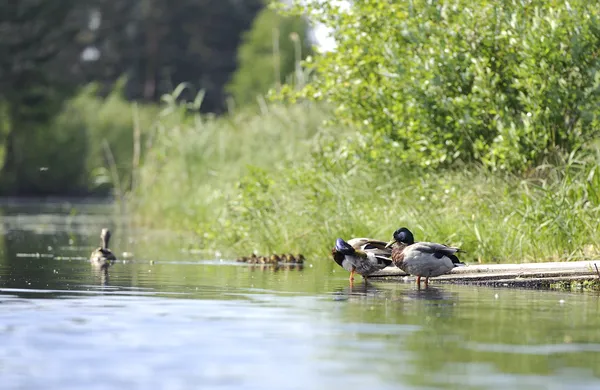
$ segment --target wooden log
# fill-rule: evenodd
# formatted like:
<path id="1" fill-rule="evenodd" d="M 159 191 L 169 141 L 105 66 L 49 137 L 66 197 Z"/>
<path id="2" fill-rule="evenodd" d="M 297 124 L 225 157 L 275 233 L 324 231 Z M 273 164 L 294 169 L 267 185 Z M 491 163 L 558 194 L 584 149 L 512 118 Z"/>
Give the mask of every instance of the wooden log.
<path id="1" fill-rule="evenodd" d="M 600 261 L 580 261 L 576 262 L 556 262 L 509 264 L 479 264 L 456 267 L 451 273 L 430 279 L 446 283 L 469 284 L 502 285 L 515 286 L 540 286 L 563 281 L 580 281 L 600 279 L 596 264 L 600 270 Z M 375 278 L 395 279 L 408 276 L 405 272 L 393 266 L 391 266 L 369 276 Z"/>

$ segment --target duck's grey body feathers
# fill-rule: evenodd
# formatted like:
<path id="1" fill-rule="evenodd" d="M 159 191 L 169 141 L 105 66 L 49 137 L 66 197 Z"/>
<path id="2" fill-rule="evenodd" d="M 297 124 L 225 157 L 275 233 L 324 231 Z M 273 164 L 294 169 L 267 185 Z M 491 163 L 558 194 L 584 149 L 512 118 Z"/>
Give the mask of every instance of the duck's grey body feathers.
<path id="1" fill-rule="evenodd" d="M 340 265 L 346 270 L 351 272 L 354 267 L 355 272 L 363 276 L 367 276 L 377 271 L 382 269 L 391 264 L 391 260 L 388 258 L 382 257 L 369 252 L 357 251 L 355 255 L 345 255 Z"/>
<path id="2" fill-rule="evenodd" d="M 399 268 L 408 273 L 417 277 L 417 284 L 420 284 L 420 277 L 426 277 L 425 284 L 427 285 L 429 278 L 439 276 L 450 272 L 453 268 L 463 265 L 455 254 L 461 250 L 455 247 L 451 247 L 441 244 L 430 242 L 415 242 L 412 234 L 407 228 L 402 228 L 394 232 L 393 239 L 387 246 L 392 248 L 392 262 Z"/>
<path id="3" fill-rule="evenodd" d="M 436 277 L 447 273 L 457 266 L 463 265 L 454 254 L 460 250 L 458 248 L 450 247 L 440 244 L 428 242 L 417 242 L 404 248 L 397 256 L 392 255 L 393 262 L 399 268 L 412 275 L 426 277 Z"/>

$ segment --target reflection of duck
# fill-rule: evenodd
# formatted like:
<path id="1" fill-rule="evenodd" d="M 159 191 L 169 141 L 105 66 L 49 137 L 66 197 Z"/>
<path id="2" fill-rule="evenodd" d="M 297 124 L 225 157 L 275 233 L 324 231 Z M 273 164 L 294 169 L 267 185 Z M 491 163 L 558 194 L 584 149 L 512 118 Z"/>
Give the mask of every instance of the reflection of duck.
<path id="1" fill-rule="evenodd" d="M 93 251 L 90 258 L 90 262 L 94 265 L 99 267 L 106 268 L 113 262 L 116 261 L 116 257 L 109 248 L 109 242 L 111 235 L 110 230 L 103 228 L 100 235 L 101 241 L 101 246 Z"/>
<path id="2" fill-rule="evenodd" d="M 430 287 L 422 290 L 420 289 L 406 289 L 403 293 L 404 296 L 410 299 L 435 300 L 451 300 L 455 297 L 451 294 L 447 293 L 443 288 Z"/>
<path id="3" fill-rule="evenodd" d="M 466 264 L 460 262 L 455 253 L 460 252 L 459 248 L 451 247 L 441 244 L 430 242 L 415 242 L 413 234 L 408 229 L 403 227 L 397 230 L 393 234 L 393 239 L 386 246 L 386 248 L 392 247 L 392 261 L 397 267 L 410 274 L 417 276 L 416 283 L 420 288 L 420 283 L 421 277 L 425 277 L 425 287 L 428 287 L 428 282 L 429 278 L 439 276 L 448 273 L 455 267 Z"/>
<path id="4" fill-rule="evenodd" d="M 367 280 L 363 279 L 363 283 L 357 284 L 352 284 L 346 287 L 337 289 L 334 293 L 336 300 L 340 300 L 361 299 L 365 297 L 374 297 L 378 298 L 383 297 L 382 292 L 384 290 L 381 290 L 376 287 Z"/>
<path id="5" fill-rule="evenodd" d="M 338 238 L 332 251 L 332 256 L 335 262 L 343 268 L 350 272 L 350 281 L 354 281 L 354 274 L 357 273 L 361 275 L 366 279 L 369 275 L 384 268 L 392 263 L 390 256 L 392 251 L 386 248 L 386 243 L 382 241 L 365 238 L 356 238 L 352 239 L 347 242 L 340 238 Z"/>
<path id="6" fill-rule="evenodd" d="M 92 270 L 95 275 L 99 276 L 100 280 L 100 284 L 103 286 L 107 286 L 109 282 L 109 277 L 108 266 L 100 266 L 96 267 L 92 267 Z"/>

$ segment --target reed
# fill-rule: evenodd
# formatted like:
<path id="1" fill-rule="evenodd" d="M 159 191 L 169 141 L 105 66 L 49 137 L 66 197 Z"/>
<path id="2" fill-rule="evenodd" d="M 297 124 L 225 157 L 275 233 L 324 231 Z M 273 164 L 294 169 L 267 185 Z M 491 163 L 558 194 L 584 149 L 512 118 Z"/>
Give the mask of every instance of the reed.
<path id="1" fill-rule="evenodd" d="M 600 255 L 600 179 L 596 170 L 600 164 L 600 152 L 595 148 L 577 151 L 552 164 L 543 165 L 525 175 L 493 172 L 474 166 L 434 171 L 399 165 L 379 169 L 354 158 L 342 149 L 336 149 L 335 138 L 356 137 L 352 129 L 322 127 L 329 114 L 326 108 L 311 103 L 287 106 L 266 104 L 259 112 L 249 111 L 235 112 L 223 118 L 191 116 L 172 127 L 158 125 L 152 146 L 145 150 L 137 177 L 139 181 L 132 197 L 137 223 L 195 232 L 194 247 L 218 250 L 230 258 L 256 251 L 262 253 L 299 252 L 326 258 L 336 237 L 369 236 L 386 239 L 400 226 L 409 226 L 419 240 L 433 240 L 461 246 L 468 252 L 463 259 L 473 262 L 520 262 L 591 259 Z"/>

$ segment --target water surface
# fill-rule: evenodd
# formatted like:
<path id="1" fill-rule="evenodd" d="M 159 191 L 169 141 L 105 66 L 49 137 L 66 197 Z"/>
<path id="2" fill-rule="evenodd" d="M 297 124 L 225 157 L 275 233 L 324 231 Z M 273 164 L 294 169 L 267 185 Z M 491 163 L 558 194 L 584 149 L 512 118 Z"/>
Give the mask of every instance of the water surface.
<path id="1" fill-rule="evenodd" d="M 427 290 L 417 290 L 412 284 L 380 282 L 348 284 L 346 273 L 327 258 L 310 258 L 303 268 L 242 265 L 192 248 L 189 238 L 168 232 L 134 229 L 112 217 L 105 206 L 68 205 L 4 207 L 0 253 L 0 388 L 5 389 L 304 389 L 332 389 L 345 387 L 377 389 L 600 389 L 600 306 L 597 294 L 455 286 L 435 284 Z M 103 226 L 113 229 L 115 252 L 131 251 L 133 258 L 118 262 L 106 273 L 93 269 L 87 259 Z"/>

